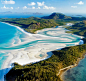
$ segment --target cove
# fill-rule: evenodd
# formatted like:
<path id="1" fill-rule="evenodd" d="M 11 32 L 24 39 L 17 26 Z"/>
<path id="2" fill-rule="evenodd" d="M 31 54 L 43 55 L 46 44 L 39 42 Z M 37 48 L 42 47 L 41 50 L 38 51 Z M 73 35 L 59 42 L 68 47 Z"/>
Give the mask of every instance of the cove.
<path id="1" fill-rule="evenodd" d="M 4 81 L 4 75 L 12 68 L 11 64 L 15 62 L 16 62 L 21 65 L 25 65 L 29 63 L 32 63 L 41 61 L 51 57 L 52 55 L 51 51 L 56 50 L 70 46 L 80 45 L 80 41 L 82 37 L 77 35 L 65 33 L 67 31 L 63 26 L 59 26 L 56 28 L 48 28 L 40 30 L 36 32 L 38 34 L 33 34 L 25 32 L 24 30 L 19 27 L 15 26 L 5 23 L 0 22 L 0 29 L 1 27 L 0 32 L 0 76 L 1 74 L 0 79 L 2 81 Z"/>

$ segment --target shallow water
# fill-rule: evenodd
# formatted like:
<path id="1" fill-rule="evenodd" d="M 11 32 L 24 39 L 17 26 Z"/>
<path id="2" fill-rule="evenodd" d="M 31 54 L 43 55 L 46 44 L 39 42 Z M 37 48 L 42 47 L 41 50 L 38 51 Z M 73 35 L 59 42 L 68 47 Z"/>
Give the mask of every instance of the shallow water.
<path id="1" fill-rule="evenodd" d="M 58 26 L 58 28 L 52 28 L 44 29 L 38 32 L 38 34 L 34 34 L 28 33 L 18 27 L 17 27 L 3 23 L 0 22 L 0 71 L 3 71 L 3 68 L 3 67 L 2 67 L 4 63 L 7 58 L 7 54 L 11 52 L 9 51 L 13 51 L 11 50 L 16 51 L 17 49 L 21 49 L 23 48 L 27 49 L 29 46 L 29 50 L 27 51 L 31 51 L 33 49 L 31 48 L 32 46 L 34 49 L 38 49 L 33 47 L 35 47 L 40 46 L 39 48 L 42 46 L 39 44 L 42 44 L 44 46 L 42 50 L 47 50 L 48 49 L 49 51 L 48 52 L 56 49 L 60 49 L 65 47 L 70 46 L 78 45 L 81 38 L 82 37 L 80 37 L 76 35 L 65 33 L 66 29 L 63 28 Z M 40 57 L 44 57 L 44 55 L 45 53 L 42 51 L 43 52 L 39 54 Z M 0 79 L 2 79 L 3 73 L 4 75 L 4 72 L 0 72 Z M 48 54 L 47 58 L 49 58 L 50 57 L 48 53 L 47 54 Z M 44 47 L 49 47 L 45 49 L 44 48 Z M 7 69 L 8 68 L 4 68 L 6 71 Z M 32 60 L 31 62 L 33 62 Z M 4 80 L 2 80 L 0 80 L 2 81 Z"/>
<path id="2" fill-rule="evenodd" d="M 63 75 L 63 77 L 64 81 L 86 81 L 86 57 L 80 61 L 78 65 L 78 66 L 75 67 L 66 71 Z"/>

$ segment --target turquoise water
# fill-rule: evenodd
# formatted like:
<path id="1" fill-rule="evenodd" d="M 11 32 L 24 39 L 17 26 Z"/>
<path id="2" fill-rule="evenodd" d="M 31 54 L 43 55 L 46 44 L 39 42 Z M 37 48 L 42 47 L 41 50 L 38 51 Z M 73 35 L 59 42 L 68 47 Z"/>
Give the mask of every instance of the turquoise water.
<path id="1" fill-rule="evenodd" d="M 14 27 L 12 27 L 6 24 L 2 23 L 0 23 L 0 45 L 1 47 L 3 43 L 4 44 L 5 42 L 5 44 L 9 42 L 8 41 L 14 37 L 16 32 L 16 28 Z"/>
<path id="2" fill-rule="evenodd" d="M 50 31 L 49 29 L 46 31 L 42 31 L 37 34 L 38 35 L 29 34 L 31 33 L 26 34 L 26 32 L 16 27 L 0 22 L 0 75 L 2 75 L 3 68 L 2 67 L 4 63 L 7 58 L 7 54 L 10 53 L 7 51 L 18 49 L 30 47 L 38 44 L 43 43 L 48 44 L 46 43 L 51 44 L 51 43 L 56 44 L 56 43 L 59 44 L 65 44 L 67 48 L 67 46 L 73 46 L 80 41 L 81 38 L 75 35 L 65 33 L 61 34 L 63 33 L 59 34 L 57 33 L 54 35 L 53 36 L 52 32 L 58 32 L 62 30 L 65 31 L 65 30 L 64 28 L 59 30 L 56 29 L 58 28 L 52 28 Z M 33 37 L 34 39 L 34 37 L 36 38 L 34 40 L 30 41 L 28 40 L 31 40 Z M 45 55 L 40 54 L 40 57 L 42 57 Z M 41 37 L 41 38 L 41 39 L 37 39 L 36 37 L 39 37 L 37 38 Z M 2 77 L 3 76 L 0 76 L 0 80 Z M 48 37 L 45 37 L 43 36 L 47 36 Z M 51 32 L 50 34 L 48 33 Z M 67 40 L 64 40 L 65 39 Z M 27 41 L 29 42 L 26 42 Z M 42 37 L 44 38 L 42 39 L 43 38 Z"/>
<path id="3" fill-rule="evenodd" d="M 45 55 L 41 54 L 38 56 L 42 57 Z"/>
<path id="4" fill-rule="evenodd" d="M 0 47 L 9 47 L 10 45 L 11 40 L 12 42 L 12 38 L 14 38 L 16 32 L 16 28 L 14 27 L 12 27 L 6 24 L 0 22 Z M 2 66 L 3 64 L 3 63 L 7 58 L 6 53 L 2 53 L 0 49 L 0 71 Z"/>
<path id="5" fill-rule="evenodd" d="M 2 67 L 4 59 L 5 61 L 7 57 L 5 53 L 0 53 L 0 67 Z"/>

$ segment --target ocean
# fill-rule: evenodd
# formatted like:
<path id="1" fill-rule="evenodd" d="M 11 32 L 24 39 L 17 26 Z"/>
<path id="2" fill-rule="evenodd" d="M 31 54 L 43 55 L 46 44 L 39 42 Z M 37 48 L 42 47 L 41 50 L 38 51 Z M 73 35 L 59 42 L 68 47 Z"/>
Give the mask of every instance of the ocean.
<path id="1" fill-rule="evenodd" d="M 86 17 L 86 14 L 82 13 L 64 13 L 65 15 L 73 17 Z"/>
<path id="2" fill-rule="evenodd" d="M 80 61 L 78 65 L 79 66 L 77 66 L 66 71 L 63 75 L 63 77 L 64 81 L 86 81 L 86 55 L 85 58 Z"/>
<path id="3" fill-rule="evenodd" d="M 49 14 L 0 14 L 0 18 L 28 18 L 32 16 L 37 17 L 41 17 L 51 15 Z"/>
<path id="4" fill-rule="evenodd" d="M 51 15 L 51 13 L 47 13 L 45 14 L 0 14 L 0 18 L 28 18 L 32 16 L 42 18 L 40 17 L 47 16 Z M 86 17 L 86 14 L 80 14 L 68 13 L 63 13 L 64 15 L 74 17 Z"/>
<path id="5" fill-rule="evenodd" d="M 0 22 L 0 81 L 4 81 L 3 76 L 4 78 L 4 74 L 5 74 L 9 71 L 11 67 L 10 64 L 11 66 L 11 60 L 13 59 L 11 59 L 9 64 L 8 62 L 9 67 L 3 67 L 6 62 L 7 62 L 6 59 L 8 58 L 8 54 L 12 55 L 13 53 L 15 57 L 15 51 L 17 51 L 19 55 L 20 53 L 21 55 L 20 51 L 17 50 L 21 49 L 20 50 L 24 48 L 25 49 L 24 51 L 28 49 L 30 49 L 27 51 L 34 52 L 30 50 L 34 50 L 31 48 L 37 49 L 39 48 L 34 48 L 34 47 L 43 45 L 46 47 L 48 46 L 46 45 L 49 45 L 48 48 L 48 51 L 55 50 L 56 48 L 58 49 L 70 46 L 78 45 L 80 41 L 81 37 L 77 36 L 78 35 L 69 34 L 65 33 L 66 29 L 61 27 L 61 25 L 59 28 L 59 26 L 55 28 L 45 29 L 41 31 L 38 32 L 38 34 L 33 34 L 25 32 L 24 30 L 19 27 L 15 26 Z M 40 57 L 45 56 L 42 54 L 44 54 L 42 50 L 42 53 L 39 54 Z M 36 58 L 36 61 L 40 61 L 40 59 Z M 27 63 L 34 62 L 31 58 L 31 61 Z M 16 62 L 16 60 L 12 61 L 12 62 Z M 45 59 L 44 57 L 42 60 Z M 34 57 L 33 59 L 35 60 Z M 9 16 L 8 18 L 10 18 Z M 44 48 L 42 49 L 44 50 Z M 62 32 L 64 33 L 61 33 Z M 46 50 L 47 48 L 45 49 Z"/>

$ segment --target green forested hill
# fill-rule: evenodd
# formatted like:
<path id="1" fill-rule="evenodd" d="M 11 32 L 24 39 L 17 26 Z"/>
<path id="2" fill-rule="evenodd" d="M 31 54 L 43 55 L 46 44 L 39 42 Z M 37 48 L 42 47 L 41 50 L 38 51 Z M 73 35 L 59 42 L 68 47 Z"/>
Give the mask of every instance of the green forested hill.
<path id="1" fill-rule="evenodd" d="M 52 19 L 56 20 L 63 19 L 72 19 L 72 18 L 61 13 L 52 13 L 51 15 L 42 17 L 42 18 L 47 19 Z"/>
<path id="2" fill-rule="evenodd" d="M 84 36 L 85 38 L 83 38 L 84 42 L 85 43 L 86 43 L 86 24 L 86 20 L 84 20 L 78 23 L 75 23 L 74 25 L 70 27 L 66 27 L 66 29 L 71 30 L 66 32 L 68 33 L 71 33 L 76 34 L 82 36 Z"/>
<path id="3" fill-rule="evenodd" d="M 4 22 L 8 22 L 8 23 L 16 25 L 21 27 L 27 31 L 30 32 L 34 33 L 34 31 L 45 28 L 48 28 L 56 26 L 61 25 L 59 22 L 57 23 L 52 19 L 43 19 L 35 17 L 32 17 L 28 18 L 6 18 L 0 19 L 0 21 Z"/>
<path id="4" fill-rule="evenodd" d="M 41 30 L 39 29 L 54 27 L 59 25 L 63 25 L 68 22 L 74 22 L 74 23 L 78 21 L 80 21 L 86 19 L 86 18 L 82 17 L 78 18 L 80 17 L 73 17 L 67 16 L 61 13 L 53 13 L 49 16 L 47 16 L 40 18 L 36 17 L 24 18 L 0 18 L 1 23 L 2 22 L 5 22 L 15 25 L 22 27 L 25 31 L 33 33 L 37 30 Z"/>
<path id="5" fill-rule="evenodd" d="M 82 57 L 83 54 L 86 53 L 86 44 L 79 46 L 68 47 L 58 51 L 53 51 L 53 53 L 52 57 L 46 60 L 42 61 L 38 63 L 22 66 L 15 64 L 15 67 L 11 69 L 7 75 L 6 76 L 6 81 L 61 81 L 59 77 L 60 76 L 57 76 L 58 73 L 60 69 L 64 68 L 70 65 L 74 65 L 78 58 Z"/>
<path id="6" fill-rule="evenodd" d="M 42 17 L 44 19 L 51 19 L 56 20 L 60 20 L 69 21 L 67 20 L 74 21 L 79 21 L 86 20 L 86 18 L 84 17 L 73 17 L 67 16 L 61 13 L 52 13 L 51 15 Z"/>
<path id="7" fill-rule="evenodd" d="M 86 20 L 82 20 L 84 21 L 77 23 L 70 27 L 65 28 L 72 31 L 68 31 L 70 34 L 70 32 L 76 34 L 86 37 Z"/>
<path id="8" fill-rule="evenodd" d="M 61 69 L 70 65 L 74 65 L 76 62 L 78 58 L 82 57 L 83 54 L 86 53 L 86 44 L 84 44 L 83 45 L 68 47 L 58 51 L 53 51 L 53 53 L 52 57 L 46 60 L 42 61 L 38 63 L 33 64 L 29 64 L 24 66 L 19 65 L 15 63 L 15 67 L 12 68 L 6 76 L 6 81 L 61 81 L 59 77 L 60 76 L 57 76 L 58 73 L 60 69 Z M 48 18 L 42 19 L 44 18 L 37 18 L 33 17 L 27 18 L 22 18 L 6 19 L 0 19 L 0 21 L 3 21 L 11 23 L 15 25 L 21 26 L 23 28 L 28 31 L 31 30 L 35 29 L 36 30 L 43 28 L 50 27 L 58 25 L 61 25 L 65 23 L 63 22 L 71 21 L 75 22 L 76 20 L 80 21 L 82 22 L 77 23 L 71 27 L 67 27 L 67 29 L 72 30 L 67 32 L 71 32 L 79 35 L 81 35 L 86 37 L 86 27 L 85 29 L 86 25 L 86 21 L 81 21 L 81 20 L 85 20 L 85 18 L 78 18 L 72 17 L 72 20 L 69 16 L 68 20 L 66 19 L 65 21 L 65 18 L 68 18 L 64 16 L 66 15 L 61 14 L 58 14 L 58 17 L 56 13 L 56 15 L 57 16 L 52 16 L 55 15 L 55 14 L 52 15 L 51 15 L 50 19 Z M 86 43 L 86 39 L 84 39 L 85 43 Z M 62 17 L 60 16 L 62 15 Z"/>

